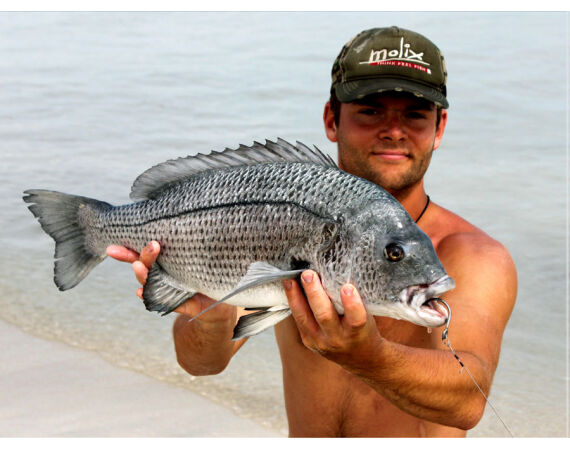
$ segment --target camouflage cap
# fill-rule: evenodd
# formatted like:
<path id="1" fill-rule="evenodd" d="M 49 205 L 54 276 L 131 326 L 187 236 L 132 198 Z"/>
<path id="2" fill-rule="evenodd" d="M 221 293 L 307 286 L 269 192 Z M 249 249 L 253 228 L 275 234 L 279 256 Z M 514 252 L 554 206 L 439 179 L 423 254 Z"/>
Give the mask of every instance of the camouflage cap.
<path id="1" fill-rule="evenodd" d="M 363 31 L 353 38 L 344 46 L 333 64 L 331 93 L 333 89 L 340 102 L 351 102 L 372 94 L 391 90 L 411 92 L 417 96 L 425 98 L 443 108 L 448 108 L 446 86 L 447 74 L 444 58 L 437 46 L 423 36 L 415 32 L 394 26 L 387 28 L 376 28 Z"/>

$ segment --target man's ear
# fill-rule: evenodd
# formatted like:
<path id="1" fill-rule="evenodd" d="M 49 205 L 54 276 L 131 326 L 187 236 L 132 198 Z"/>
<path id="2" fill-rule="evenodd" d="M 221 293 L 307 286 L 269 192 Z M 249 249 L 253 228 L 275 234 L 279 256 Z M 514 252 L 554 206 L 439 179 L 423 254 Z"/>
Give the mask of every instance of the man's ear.
<path id="1" fill-rule="evenodd" d="M 330 102 L 327 102 L 324 109 L 323 117 L 325 130 L 327 138 L 332 142 L 337 142 L 337 127 L 335 122 L 335 118 L 333 110 L 332 110 Z"/>
<path id="2" fill-rule="evenodd" d="M 443 109 L 439 125 L 436 131 L 433 148 L 434 150 L 438 148 L 440 146 L 443 136 L 447 121 L 447 110 Z"/>

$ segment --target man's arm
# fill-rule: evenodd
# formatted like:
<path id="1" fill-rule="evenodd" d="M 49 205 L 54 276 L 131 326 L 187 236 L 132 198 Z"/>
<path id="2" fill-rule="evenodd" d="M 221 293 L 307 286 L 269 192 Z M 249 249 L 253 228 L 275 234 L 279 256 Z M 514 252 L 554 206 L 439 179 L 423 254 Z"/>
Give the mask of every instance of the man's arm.
<path id="1" fill-rule="evenodd" d="M 212 304 L 213 300 L 201 294 L 197 294 L 185 303 L 194 303 L 191 307 L 195 311 L 191 315 L 181 314 L 175 321 L 173 327 L 173 335 L 178 364 L 192 375 L 210 375 L 217 374 L 223 371 L 233 356 L 245 342 L 247 338 L 232 342 L 233 330 L 240 316 L 244 313 L 242 308 L 221 304 L 191 322 L 187 320 Z M 215 311 L 215 315 L 210 315 L 211 311 Z"/>
<path id="2" fill-rule="evenodd" d="M 209 375 L 221 372 L 227 365 L 233 356 L 247 339 L 232 342 L 233 329 L 240 316 L 244 314 L 243 309 L 224 304 L 220 304 L 190 323 L 189 320 L 215 301 L 201 294 L 196 294 L 175 310 L 179 315 L 173 324 L 173 334 L 176 353 L 179 365 L 192 375 Z M 160 253 L 160 246 L 156 241 L 152 241 L 143 250 L 140 255 L 134 251 L 118 246 L 111 246 L 107 248 L 107 254 L 120 261 L 132 263 L 137 280 L 144 286 L 150 268 Z M 138 288 L 137 295 L 142 299 L 143 288 Z"/>
<path id="3" fill-rule="evenodd" d="M 304 344 L 360 378 L 401 409 L 418 418 L 458 428 L 469 429 L 476 425 L 483 414 L 485 402 L 467 374 L 461 372 L 459 364 L 443 344 L 439 333 L 431 333 L 430 349 L 411 347 L 385 340 L 373 317 L 367 313 L 357 292 L 351 285 L 345 285 L 340 292 L 345 311 L 344 316 L 338 316 L 315 273 L 308 271 L 303 274 L 302 282 L 306 298 L 296 282 L 284 282 L 291 309 Z M 498 361 L 502 335 L 516 299 L 516 272 L 512 260 L 504 247 L 484 235 L 465 234 L 450 237 L 440 243 L 438 253 L 447 273 L 456 280 L 457 288 L 443 296 L 450 306 L 453 313 L 449 334 L 449 338 L 455 350 L 484 392 L 488 393 Z"/>

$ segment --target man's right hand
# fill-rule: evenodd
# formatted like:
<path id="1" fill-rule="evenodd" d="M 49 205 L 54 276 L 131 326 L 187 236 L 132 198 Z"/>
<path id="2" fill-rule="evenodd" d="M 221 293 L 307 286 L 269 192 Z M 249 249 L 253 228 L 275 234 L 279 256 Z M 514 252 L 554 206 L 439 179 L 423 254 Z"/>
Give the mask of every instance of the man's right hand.
<path id="1" fill-rule="evenodd" d="M 149 269 L 156 260 L 160 252 L 160 244 L 156 241 L 150 241 L 140 254 L 125 247 L 114 245 L 109 246 L 106 251 L 108 256 L 123 262 L 131 263 L 137 280 L 143 287 L 137 289 L 136 293 L 138 297 L 142 299 L 143 289 L 147 279 Z M 206 323 L 224 322 L 229 321 L 234 325 L 237 321 L 237 308 L 233 306 L 224 304 L 219 305 L 200 316 L 197 320 Z M 198 293 L 174 310 L 176 312 L 186 316 L 193 317 L 214 303 L 214 300 L 202 294 Z"/>
<path id="2" fill-rule="evenodd" d="M 216 374 L 222 372 L 233 356 L 245 342 L 247 338 L 232 342 L 233 330 L 239 317 L 245 313 L 244 309 L 222 303 L 203 314 L 194 321 L 190 322 L 187 317 L 193 317 L 215 302 L 213 299 L 198 293 L 174 310 L 181 314 L 173 323 L 173 339 L 178 362 L 182 368 L 191 374 L 196 376 Z M 107 255 L 120 261 L 131 263 L 137 279 L 143 287 L 146 283 L 148 272 L 160 253 L 160 243 L 152 241 L 139 253 L 123 247 L 114 245 L 107 247 Z M 137 295 L 142 299 L 143 291 L 142 287 L 137 290 Z"/>

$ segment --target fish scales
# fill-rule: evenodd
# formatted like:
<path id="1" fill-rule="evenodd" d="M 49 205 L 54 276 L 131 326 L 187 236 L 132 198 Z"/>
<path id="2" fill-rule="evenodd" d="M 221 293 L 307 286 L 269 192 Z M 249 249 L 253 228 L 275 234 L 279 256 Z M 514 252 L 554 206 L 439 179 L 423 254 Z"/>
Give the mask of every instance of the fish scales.
<path id="1" fill-rule="evenodd" d="M 344 213 L 348 205 L 370 199 L 368 183 L 355 183 L 355 177 L 335 169 L 302 163 L 287 163 L 233 168 L 211 174 L 206 172 L 201 176 L 176 185 L 158 199 L 113 208 L 103 212 L 99 220 L 101 227 L 94 236 L 100 251 L 113 243 L 140 251 L 153 238 L 160 242 L 162 250 L 158 260 L 165 270 L 193 290 L 206 293 L 227 294 L 254 261 L 264 261 L 283 269 L 288 267 L 293 256 L 300 260 L 315 260 L 314 252 L 319 248 L 319 235 L 308 235 L 306 230 L 317 229 Z"/>
<path id="2" fill-rule="evenodd" d="M 231 150 L 168 161 L 146 171 L 134 183 L 131 196 L 142 200 L 127 205 L 113 206 L 100 201 L 51 191 L 28 190 L 24 199 L 44 230 L 56 240 L 55 282 L 61 290 L 72 288 L 104 258 L 107 245 L 121 245 L 140 252 L 150 240 L 157 240 L 161 245 L 161 253 L 149 272 L 143 295 L 147 309 L 168 313 L 198 291 L 218 300 L 245 307 L 261 308 L 263 312 L 243 317 L 236 328 L 236 337 L 253 335 L 285 318 L 289 312 L 280 281 L 296 276 L 307 266 L 317 271 L 338 313 L 344 312 L 339 292 L 345 282 L 355 283 L 370 313 L 408 320 L 426 326 L 440 326 L 445 320 L 445 314 L 429 299 L 454 287 L 453 280 L 445 273 L 429 239 L 394 198 L 375 184 L 342 171 L 326 156 L 299 143 L 294 146 L 282 140 Z"/>

